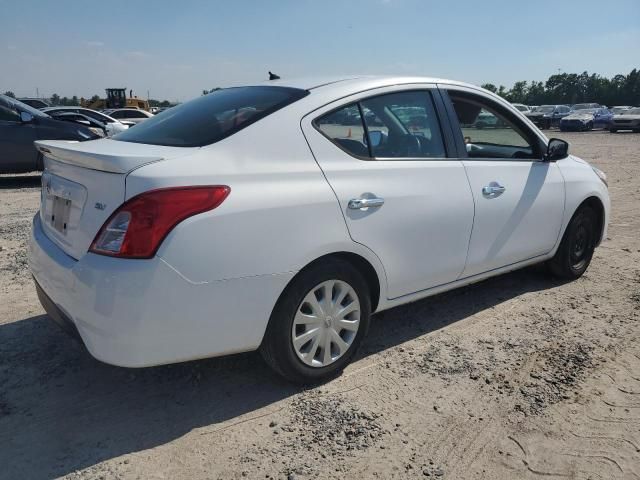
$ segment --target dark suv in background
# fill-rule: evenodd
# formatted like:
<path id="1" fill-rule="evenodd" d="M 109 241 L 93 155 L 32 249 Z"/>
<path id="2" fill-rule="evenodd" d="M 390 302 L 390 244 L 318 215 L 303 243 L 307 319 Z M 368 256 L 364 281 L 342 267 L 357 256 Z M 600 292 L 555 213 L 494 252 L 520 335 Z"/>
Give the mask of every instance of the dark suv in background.
<path id="1" fill-rule="evenodd" d="M 4 95 L 0 95 L 0 173 L 20 173 L 43 169 L 41 159 L 34 145 L 34 140 L 73 140 L 80 141 L 96 139 L 101 137 L 97 133 L 78 123 L 53 119 L 48 115 L 34 108 L 19 101 Z"/>
<path id="2" fill-rule="evenodd" d="M 524 114 L 536 125 L 542 129 L 548 129 L 552 127 L 558 127 L 562 118 L 566 116 L 571 112 L 571 108 L 565 105 L 543 105 L 536 108 L 535 111 L 526 113 Z"/>

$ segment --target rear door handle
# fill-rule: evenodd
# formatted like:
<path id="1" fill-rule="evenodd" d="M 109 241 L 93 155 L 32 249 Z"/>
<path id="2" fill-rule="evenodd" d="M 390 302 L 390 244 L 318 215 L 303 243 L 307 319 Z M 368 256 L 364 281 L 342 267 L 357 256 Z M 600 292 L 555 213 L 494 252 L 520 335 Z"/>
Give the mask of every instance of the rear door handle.
<path id="1" fill-rule="evenodd" d="M 357 198 L 349 200 L 348 204 L 348 208 L 351 209 L 356 210 L 368 208 L 376 208 L 381 207 L 384 203 L 384 198 L 374 197 L 372 198 Z"/>
<path id="2" fill-rule="evenodd" d="M 489 185 L 482 188 L 482 195 L 489 198 L 493 198 L 498 196 L 505 192 L 506 188 L 498 183 L 496 182 L 491 182 Z"/>

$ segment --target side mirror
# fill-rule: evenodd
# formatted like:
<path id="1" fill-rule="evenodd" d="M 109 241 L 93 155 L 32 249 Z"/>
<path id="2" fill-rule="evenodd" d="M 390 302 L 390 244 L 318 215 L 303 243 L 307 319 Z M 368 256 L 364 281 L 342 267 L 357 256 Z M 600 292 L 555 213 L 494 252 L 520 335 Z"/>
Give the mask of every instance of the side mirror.
<path id="1" fill-rule="evenodd" d="M 545 156 L 545 160 L 550 162 L 555 161 L 568 157 L 569 145 L 566 141 L 556 138 L 552 138 L 549 142 Z"/>
<path id="2" fill-rule="evenodd" d="M 20 118 L 22 123 L 30 123 L 34 120 L 34 116 L 30 113 L 22 111 L 20 113 Z"/>

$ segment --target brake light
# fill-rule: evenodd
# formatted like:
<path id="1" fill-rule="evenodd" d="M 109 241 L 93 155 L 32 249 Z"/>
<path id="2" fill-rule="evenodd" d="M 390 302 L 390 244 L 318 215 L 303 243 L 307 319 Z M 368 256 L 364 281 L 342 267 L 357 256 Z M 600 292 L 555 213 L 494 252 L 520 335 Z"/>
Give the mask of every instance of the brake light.
<path id="1" fill-rule="evenodd" d="M 231 192 L 229 186 L 194 186 L 160 189 L 146 192 L 129 199 L 112 214 L 99 231 L 91 245 L 89 252 L 104 255 L 125 258 L 137 258 L 141 259 L 153 257 L 164 239 L 175 226 L 187 218 L 217 208 Z"/>

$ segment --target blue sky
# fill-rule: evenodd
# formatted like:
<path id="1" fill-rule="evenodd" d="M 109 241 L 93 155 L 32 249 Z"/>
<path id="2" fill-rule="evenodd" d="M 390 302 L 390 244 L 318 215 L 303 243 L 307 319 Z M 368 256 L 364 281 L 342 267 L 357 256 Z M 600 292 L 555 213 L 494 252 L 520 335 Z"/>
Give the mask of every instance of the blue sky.
<path id="1" fill-rule="evenodd" d="M 176 1 L 0 0 L 2 23 L 0 31 L 0 91 L 11 90 L 20 96 L 51 95 L 104 95 L 104 88 L 121 86 L 133 89 L 138 95 L 182 101 L 198 95 L 205 88 L 255 82 L 265 79 L 269 69 L 284 77 L 347 74 L 390 74 L 438 76 L 476 83 L 488 82 L 510 86 L 519 79 L 543 80 L 555 72 L 596 72 L 609 76 L 640 67 L 640 0 L 452 0 L 390 0 Z"/>

